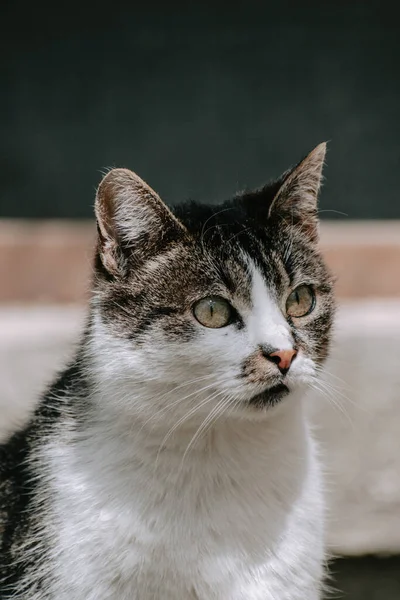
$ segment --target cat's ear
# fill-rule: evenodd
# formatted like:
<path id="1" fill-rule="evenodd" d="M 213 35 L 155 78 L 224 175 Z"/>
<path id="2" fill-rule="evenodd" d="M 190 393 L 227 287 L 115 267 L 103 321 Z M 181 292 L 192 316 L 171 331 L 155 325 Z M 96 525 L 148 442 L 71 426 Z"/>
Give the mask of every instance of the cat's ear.
<path id="1" fill-rule="evenodd" d="M 97 191 L 95 206 L 98 234 L 98 250 L 101 261 L 105 269 L 112 275 L 123 275 L 130 259 L 136 266 L 185 234 L 185 229 L 159 197 L 143 180 L 130 170 L 117 168 L 110 171 L 102 180 Z"/>
<path id="2" fill-rule="evenodd" d="M 300 227 L 310 240 L 314 242 L 318 240 L 318 223 L 317 202 L 322 180 L 322 173 L 326 151 L 326 143 L 321 143 L 313 150 L 297 165 L 284 176 L 282 185 L 278 190 L 270 206 L 268 217 L 272 218 L 277 217 L 284 220 L 287 224 Z"/>

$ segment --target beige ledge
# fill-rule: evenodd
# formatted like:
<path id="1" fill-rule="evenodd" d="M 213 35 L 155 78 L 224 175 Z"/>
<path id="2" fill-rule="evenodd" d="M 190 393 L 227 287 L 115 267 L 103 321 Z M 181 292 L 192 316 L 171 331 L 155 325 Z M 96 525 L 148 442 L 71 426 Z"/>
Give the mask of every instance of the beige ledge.
<path id="1" fill-rule="evenodd" d="M 95 229 L 93 221 L 22 221 L 2 220 L 0 227 L 0 302 L 33 302 L 64 303 L 83 302 L 87 296 L 90 280 Z M 400 297 L 400 221 L 387 222 L 381 221 L 362 222 L 324 221 L 321 226 L 321 246 L 330 267 L 337 277 L 337 294 L 341 298 Z"/>

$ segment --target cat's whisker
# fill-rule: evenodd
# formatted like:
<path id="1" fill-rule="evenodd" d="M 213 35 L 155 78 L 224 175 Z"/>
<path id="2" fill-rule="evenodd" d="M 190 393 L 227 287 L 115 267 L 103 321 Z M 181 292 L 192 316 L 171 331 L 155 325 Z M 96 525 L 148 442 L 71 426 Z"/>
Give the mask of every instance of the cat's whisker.
<path id="1" fill-rule="evenodd" d="M 340 389 L 331 383 L 332 382 L 327 381 L 321 376 L 319 380 L 318 379 L 319 384 L 323 386 L 333 394 L 334 394 L 337 399 L 338 396 L 353 406 L 364 411 L 368 414 L 371 412 L 363 405 L 357 402 L 346 394 Z M 333 375 L 326 371 L 322 371 L 320 375 Z"/>
<path id="2" fill-rule="evenodd" d="M 293 211 L 294 209 L 292 207 L 291 213 L 291 217 L 292 225 L 288 243 L 284 251 L 283 256 L 284 263 L 287 262 L 292 252 L 294 241 L 294 230 L 293 226 L 294 218 Z"/>
<path id="3" fill-rule="evenodd" d="M 352 428 L 354 429 L 354 424 L 349 414 L 345 411 L 343 407 L 332 395 L 328 394 L 327 390 L 319 386 L 319 382 L 314 381 L 311 385 L 312 389 L 318 392 L 321 396 L 327 400 L 329 404 L 330 404 L 340 412 L 340 414 L 344 416 Z"/>
<path id="4" fill-rule="evenodd" d="M 214 230 L 212 229 L 217 229 L 221 228 L 225 226 L 226 228 L 227 224 L 220 223 L 216 223 L 216 224 L 209 226 L 205 231 L 203 235 L 203 239 L 208 232 Z"/>
<path id="5" fill-rule="evenodd" d="M 212 373 L 207 375 L 189 380 L 181 384 L 176 386 L 165 392 L 159 396 L 155 394 L 154 399 L 161 400 L 180 389 L 208 379 L 216 379 L 216 375 Z M 129 382 L 136 383 L 136 379 L 130 376 L 123 378 L 118 378 L 119 381 L 124 383 Z M 146 381 L 159 381 L 159 377 L 155 377 L 146 379 Z M 111 389 L 115 389 L 115 381 L 110 384 Z M 125 400 L 131 396 L 128 392 L 123 399 Z M 97 387 L 93 387 L 94 391 L 100 391 Z M 104 384 L 101 388 L 102 391 L 104 391 Z M 208 389 L 206 388 L 200 388 L 203 389 Z"/>
<path id="6" fill-rule="evenodd" d="M 141 429 L 150 422 L 153 418 L 156 419 L 159 415 L 190 398 L 195 397 L 208 390 L 221 384 L 225 383 L 225 381 L 220 381 L 214 378 L 214 380 L 211 384 L 195 390 L 186 396 L 180 397 L 175 400 L 166 406 L 162 407 L 156 414 L 151 416 L 148 420 L 145 421 L 141 427 Z M 161 396 L 154 396 L 153 399 L 158 401 L 164 398 L 168 394 L 164 394 Z M 177 386 L 177 387 L 170 391 L 169 393 L 173 392 L 181 386 Z M 199 381 L 203 378 L 198 378 L 198 380 L 192 380 L 195 381 Z M 214 377 L 211 374 L 210 378 Z"/>
<path id="7" fill-rule="evenodd" d="M 215 212 L 209 217 L 206 220 L 203 224 L 200 236 L 200 241 L 203 246 L 205 233 L 209 230 L 208 228 L 205 232 L 205 228 L 209 221 L 226 211 L 233 210 L 233 207 L 227 207 Z"/>
<path id="8" fill-rule="evenodd" d="M 153 420 L 158 419 L 159 415 L 163 413 L 177 405 L 192 397 L 196 397 L 198 395 L 211 388 L 215 387 L 215 381 L 212 384 L 199 389 L 183 397 L 178 398 L 166 406 L 157 411 L 157 413 L 148 418 L 142 425 L 139 431 L 140 431 L 149 423 Z M 156 399 L 159 400 L 158 396 Z"/>
<path id="9" fill-rule="evenodd" d="M 196 442 L 201 436 L 204 433 L 213 426 L 218 419 L 223 413 L 225 408 L 229 405 L 231 401 L 230 397 L 226 398 L 226 392 L 220 392 L 220 394 L 224 394 L 224 396 L 210 412 L 208 416 L 204 420 L 195 433 L 187 446 L 182 458 L 181 465 L 181 469 L 185 459 L 191 448 L 193 448 Z"/>
<path id="10" fill-rule="evenodd" d="M 158 401 L 162 400 L 169 395 L 170 395 L 183 388 L 196 383 L 210 379 L 214 379 L 215 381 L 215 374 L 211 373 L 204 376 L 195 378 L 187 381 L 179 385 L 175 386 L 160 396 L 156 396 L 156 397 Z"/>
<path id="11" fill-rule="evenodd" d="M 322 376 L 326 375 L 335 379 L 341 383 L 343 385 L 350 388 L 351 389 L 347 382 L 343 379 L 332 373 L 325 368 L 327 367 L 322 367 L 316 366 L 316 371 Z"/>
<path id="12" fill-rule="evenodd" d="M 232 241 L 233 240 L 239 236 L 243 233 L 249 230 L 250 228 L 251 227 L 246 227 L 241 230 L 233 235 L 228 239 L 224 242 L 224 245 L 231 243 Z"/>
<path id="13" fill-rule="evenodd" d="M 338 399 L 338 396 L 328 388 L 324 386 L 321 382 L 318 382 L 319 390 L 321 393 L 323 392 L 326 398 L 339 409 L 342 414 L 346 416 L 347 419 L 350 419 L 349 415 L 346 409 L 344 404 L 341 401 L 340 396 Z"/>
<path id="14" fill-rule="evenodd" d="M 325 379 L 323 375 L 327 375 L 327 372 L 319 374 L 321 375 L 319 379 L 318 378 L 319 383 L 320 383 L 325 386 L 334 393 L 338 395 L 347 401 L 351 403 L 352 403 L 352 401 L 343 391 L 338 388 L 333 384 Z"/>
<path id="15" fill-rule="evenodd" d="M 348 217 L 349 216 L 347 213 L 333 209 L 320 209 L 318 210 L 318 214 L 319 214 L 327 212 L 338 214 L 342 216 Z"/>
<path id="16" fill-rule="evenodd" d="M 219 394 L 219 392 L 215 392 L 217 393 L 213 394 L 205 399 L 180 418 L 168 431 L 164 437 L 159 447 L 156 458 L 155 465 L 156 469 L 158 462 L 160 453 L 162 449 L 165 445 L 168 440 L 178 428 L 192 416 L 211 401 L 213 400 L 215 396 Z"/>

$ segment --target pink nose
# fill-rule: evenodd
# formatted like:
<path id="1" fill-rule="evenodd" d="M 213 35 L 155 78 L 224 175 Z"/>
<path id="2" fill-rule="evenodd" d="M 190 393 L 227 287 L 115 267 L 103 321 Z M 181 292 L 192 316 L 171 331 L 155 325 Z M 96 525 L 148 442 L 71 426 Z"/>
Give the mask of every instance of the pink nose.
<path id="1" fill-rule="evenodd" d="M 273 352 L 267 355 L 268 360 L 275 363 L 278 367 L 282 374 L 286 374 L 290 367 L 297 354 L 297 350 L 291 349 L 293 350 L 282 350 Z"/>

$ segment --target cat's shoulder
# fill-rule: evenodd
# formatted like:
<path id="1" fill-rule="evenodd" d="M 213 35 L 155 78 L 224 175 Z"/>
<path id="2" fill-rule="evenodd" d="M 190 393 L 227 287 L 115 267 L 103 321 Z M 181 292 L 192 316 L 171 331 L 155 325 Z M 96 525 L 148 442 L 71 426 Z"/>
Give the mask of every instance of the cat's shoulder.
<path id="1" fill-rule="evenodd" d="M 31 450 L 45 439 L 45 434 L 50 432 L 55 424 L 61 421 L 69 407 L 73 405 L 73 398 L 82 399 L 85 395 L 87 384 L 82 372 L 82 368 L 78 360 L 74 360 L 66 369 L 59 373 L 37 403 L 36 407 L 27 423 L 21 428 L 11 433 L 0 445 L 0 482 L 11 476 L 17 467 L 23 464 L 29 455 Z"/>

